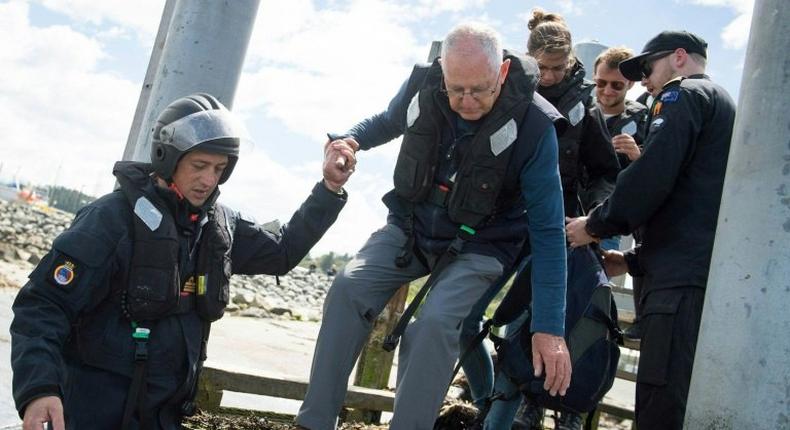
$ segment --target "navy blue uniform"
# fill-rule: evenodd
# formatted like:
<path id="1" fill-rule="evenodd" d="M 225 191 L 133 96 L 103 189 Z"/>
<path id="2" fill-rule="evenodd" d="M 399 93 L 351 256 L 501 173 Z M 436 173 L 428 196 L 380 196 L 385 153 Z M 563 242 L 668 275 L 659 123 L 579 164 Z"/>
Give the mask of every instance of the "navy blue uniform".
<path id="1" fill-rule="evenodd" d="M 52 249 L 42 260 L 19 293 L 13 306 L 15 316 L 11 326 L 12 342 L 13 394 L 20 417 L 31 400 L 48 395 L 57 395 L 63 399 L 67 429 L 114 429 L 120 427 L 134 366 L 134 345 L 130 320 L 123 315 L 120 300 L 125 287 L 134 245 L 132 222 L 134 215 L 128 201 L 120 190 L 101 198 L 81 210 L 76 216 L 71 226 L 54 241 Z M 231 254 L 233 273 L 283 275 L 296 265 L 335 220 L 346 199 L 317 184 L 309 197 L 278 234 L 273 234 L 228 208 L 217 204 L 216 210 L 224 210 L 227 228 L 233 239 Z M 192 386 L 200 353 L 204 323 L 194 309 L 145 323 L 151 330 L 147 368 L 147 410 L 156 422 L 155 429 L 180 429 L 181 407 Z M 178 230 L 181 251 L 179 259 L 182 284 L 193 266 L 189 251 L 194 245 L 198 227 L 172 192 L 164 189 L 156 189 L 172 211 Z M 135 419 L 131 428 L 138 428 Z"/>
<path id="2" fill-rule="evenodd" d="M 735 105 L 726 91 L 702 74 L 683 79 L 678 78 L 667 83 L 651 108 L 644 154 L 619 175 L 615 190 L 607 201 L 591 213 L 587 223 L 587 231 L 594 236 L 603 237 L 627 233 L 639 227 L 643 234 L 642 245 L 626 257 L 631 275 L 644 275 L 641 356 L 637 381 L 636 417 L 639 429 L 682 429 L 705 287 L 708 275 L 735 114 Z"/>

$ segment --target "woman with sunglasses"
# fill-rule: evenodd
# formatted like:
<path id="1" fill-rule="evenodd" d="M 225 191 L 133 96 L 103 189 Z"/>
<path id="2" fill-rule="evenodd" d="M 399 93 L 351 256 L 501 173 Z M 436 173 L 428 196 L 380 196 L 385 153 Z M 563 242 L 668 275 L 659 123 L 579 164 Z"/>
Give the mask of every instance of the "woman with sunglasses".
<path id="1" fill-rule="evenodd" d="M 540 78 L 537 92 L 551 103 L 569 122 L 567 129 L 559 137 L 559 166 L 563 191 L 565 217 L 575 217 L 583 214 L 603 201 L 612 192 L 620 167 L 603 118 L 599 111 L 592 109 L 594 105 L 592 94 L 594 83 L 584 79 L 584 67 L 573 53 L 571 34 L 562 16 L 535 8 L 527 27 L 531 30 L 527 45 L 528 54 L 536 59 L 540 70 Z M 468 353 L 463 363 L 463 368 L 469 382 L 472 397 L 475 404 L 482 409 L 494 390 L 494 374 L 490 356 L 481 343 Z M 513 423 L 521 397 L 516 389 L 510 400 L 497 400 L 492 403 L 484 425 L 485 429 L 501 429 L 522 428 L 538 425 L 543 416 L 543 410 L 527 403 L 526 411 Z M 461 345 L 468 345 L 479 329 L 481 320 L 487 304 L 479 303 L 463 323 Z M 563 414 L 559 420 L 557 429 L 581 429 L 581 417 L 574 414 Z M 490 301 L 502 285 L 498 284 L 483 299 Z M 507 378 L 498 378 L 496 391 L 502 391 L 506 388 L 498 386 Z M 521 255 L 531 254 L 527 248 Z"/>

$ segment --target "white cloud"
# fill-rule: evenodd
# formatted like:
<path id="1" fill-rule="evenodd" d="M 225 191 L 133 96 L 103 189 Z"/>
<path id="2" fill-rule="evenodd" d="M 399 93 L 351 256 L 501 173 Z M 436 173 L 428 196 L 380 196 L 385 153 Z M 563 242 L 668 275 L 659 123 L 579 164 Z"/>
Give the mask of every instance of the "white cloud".
<path id="1" fill-rule="evenodd" d="M 733 9 L 737 14 L 734 20 L 729 23 L 723 30 L 721 34 L 725 47 L 733 49 L 741 49 L 745 47 L 748 40 L 754 4 L 754 0 L 692 0 L 692 3 L 704 6 L 725 7 Z"/>
<path id="2" fill-rule="evenodd" d="M 308 1 L 296 2 L 286 10 L 283 2 L 263 1 L 248 52 L 247 66 L 237 94 L 236 108 L 243 111 L 263 107 L 266 115 L 281 121 L 293 132 L 314 138 L 327 130 L 343 129 L 363 118 L 383 109 L 406 77 L 413 63 L 427 56 L 428 47 L 418 43 L 407 26 L 394 17 L 404 16 L 402 8 L 392 3 L 364 1 L 350 4 L 345 8 L 315 10 Z M 326 110 L 327 105 L 337 109 Z"/>
<path id="3" fill-rule="evenodd" d="M 582 15 L 583 11 L 582 7 L 576 1 L 572 0 L 557 0 L 558 6 L 562 14 L 567 15 Z"/>
<path id="4" fill-rule="evenodd" d="M 38 0 L 43 6 L 54 11 L 64 14 L 78 23 L 86 23 L 97 26 L 101 26 L 111 23 L 115 23 L 122 27 L 129 28 L 143 40 L 155 38 L 165 0 L 136 0 L 132 1 L 124 0 Z"/>
<path id="5" fill-rule="evenodd" d="M 112 162 L 120 157 L 127 136 L 136 99 L 139 91 L 136 84 L 96 70 L 96 63 L 106 55 L 99 42 L 64 26 L 36 27 L 30 25 L 27 4 L 19 2 L 0 4 L 0 26 L 5 29 L 5 37 L 0 40 L 0 69 L 4 70 L 0 77 L 0 127 L 3 131 L 3 160 L 5 177 L 18 172 L 20 177 L 46 183 L 57 179 L 64 185 L 83 190 L 87 193 L 105 192 L 111 189 L 112 179 L 109 174 Z"/>

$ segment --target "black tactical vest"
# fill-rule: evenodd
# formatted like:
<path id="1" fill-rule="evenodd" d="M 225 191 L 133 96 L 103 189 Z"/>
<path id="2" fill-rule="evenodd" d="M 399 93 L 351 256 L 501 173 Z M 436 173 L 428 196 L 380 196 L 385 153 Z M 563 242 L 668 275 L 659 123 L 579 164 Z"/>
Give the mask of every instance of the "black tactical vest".
<path id="1" fill-rule="evenodd" d="M 537 80 L 534 74 L 525 70 L 525 65 L 530 59 L 505 51 L 505 58 L 511 61 L 508 77 L 492 110 L 487 115 L 460 161 L 457 173 L 447 201 L 448 215 L 452 221 L 472 227 L 476 227 L 503 208 L 509 207 L 518 197 L 518 187 L 505 182 L 506 171 L 520 127 L 530 105 Z M 439 161 L 439 149 L 448 123 L 452 124 L 453 118 L 446 94 L 440 91 L 442 78 L 441 67 L 437 59 L 429 68 L 417 66 L 413 71 L 408 94 L 414 94 L 407 111 L 407 124 L 394 173 L 395 191 L 399 197 L 413 203 L 424 202 L 435 185 L 435 175 Z"/>
<path id="2" fill-rule="evenodd" d="M 169 210 L 157 195 L 150 180 L 141 188 L 130 182 L 121 180 L 121 189 L 129 202 L 133 212 L 134 241 L 132 258 L 125 292 L 122 296 L 122 307 L 127 316 L 133 321 L 154 320 L 181 313 L 189 312 L 194 308 L 202 319 L 212 322 L 222 317 L 229 300 L 229 281 L 231 274 L 230 254 L 232 239 L 224 210 L 214 204 L 201 222 L 195 252 L 196 263 L 193 275 L 195 293 L 181 295 L 183 281 L 180 277 L 180 252 L 177 226 Z"/>
<path id="3" fill-rule="evenodd" d="M 584 118 L 587 114 L 587 110 L 592 100 L 593 83 L 583 79 L 585 69 L 577 59 L 577 62 L 569 77 L 562 82 L 548 88 L 539 88 L 538 92 L 552 102 L 557 110 L 569 121 L 569 125 L 565 132 L 558 137 L 559 151 L 559 166 L 564 194 L 574 194 L 574 201 L 582 174 L 579 156 L 580 150 L 580 142 L 582 137 Z"/>

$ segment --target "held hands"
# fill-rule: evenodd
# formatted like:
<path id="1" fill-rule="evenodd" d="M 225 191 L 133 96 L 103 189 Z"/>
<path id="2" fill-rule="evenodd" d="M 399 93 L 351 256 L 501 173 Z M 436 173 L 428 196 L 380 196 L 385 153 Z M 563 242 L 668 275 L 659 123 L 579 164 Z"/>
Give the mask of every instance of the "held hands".
<path id="1" fill-rule="evenodd" d="M 324 150 L 323 176 L 325 186 L 332 191 L 339 192 L 350 176 L 354 171 L 356 163 L 355 152 L 359 149 L 359 145 L 354 138 L 348 137 L 343 139 L 329 140 L 325 143 Z"/>
<path id="2" fill-rule="evenodd" d="M 566 225 L 566 237 L 569 242 L 571 247 L 580 247 L 596 241 L 596 239 L 589 235 L 586 230 L 587 217 L 581 217 L 573 218 L 565 217 Z"/>
<path id="3" fill-rule="evenodd" d="M 537 332 L 532 335 L 532 348 L 534 376 L 538 377 L 545 372 L 545 380 L 543 388 L 548 391 L 551 396 L 559 395 L 564 396 L 570 384 L 572 371 L 569 352 L 566 345 L 565 341 L 562 337 L 544 333 Z"/>
<path id="4" fill-rule="evenodd" d="M 42 430 L 44 427 L 44 423 L 51 422 L 51 430 L 65 430 L 65 425 L 64 420 L 62 403 L 60 398 L 56 396 L 45 396 L 34 400 L 29 403 L 25 409 L 23 424 L 23 430 Z"/>
<path id="5" fill-rule="evenodd" d="M 612 144 L 616 153 L 621 154 L 625 154 L 629 160 L 633 161 L 637 159 L 641 156 L 641 152 L 632 135 L 627 134 L 620 134 L 612 137 Z"/>

